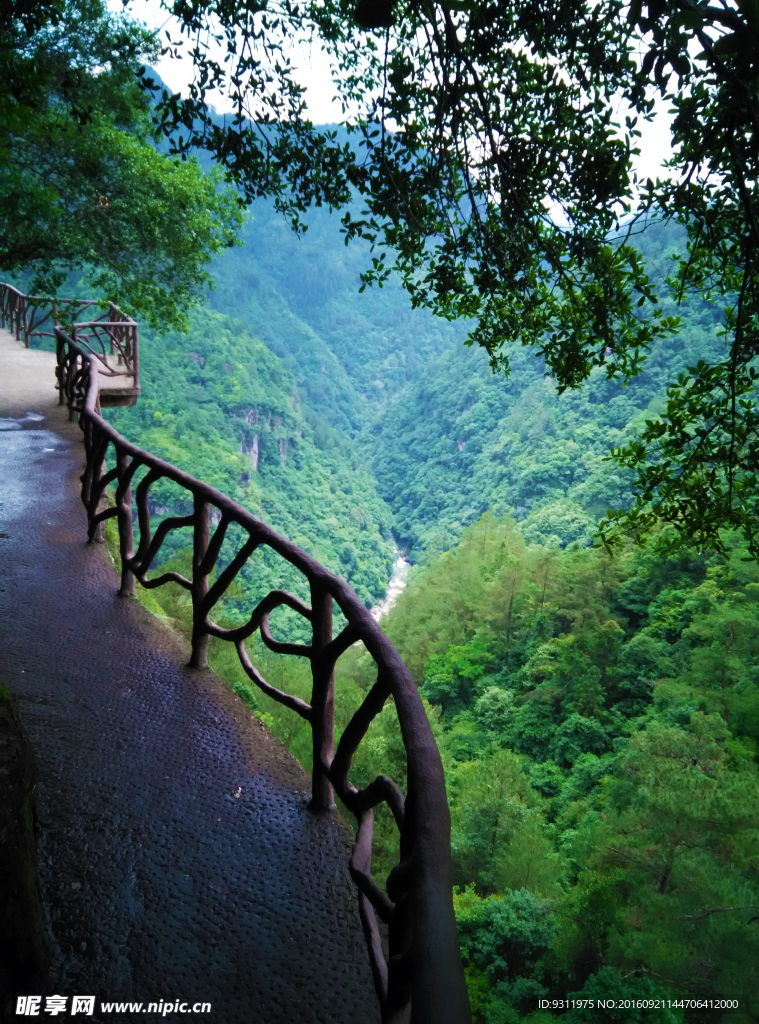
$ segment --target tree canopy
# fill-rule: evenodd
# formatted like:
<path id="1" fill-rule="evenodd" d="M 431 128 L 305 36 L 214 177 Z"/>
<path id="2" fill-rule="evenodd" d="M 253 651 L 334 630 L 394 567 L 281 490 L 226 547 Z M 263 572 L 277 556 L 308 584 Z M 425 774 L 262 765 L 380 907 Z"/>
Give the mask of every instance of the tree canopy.
<path id="1" fill-rule="evenodd" d="M 725 359 L 693 367 L 673 384 L 662 416 L 648 424 L 637 441 L 614 451 L 614 458 L 637 471 L 636 503 L 632 511 L 613 513 L 605 525 L 609 536 L 621 528 L 641 533 L 662 519 L 674 525 L 679 539 L 719 548 L 724 526 L 743 529 L 753 554 L 758 551 L 756 394 L 758 233 L 756 214 L 759 18 L 756 0 L 730 4 L 553 0 L 434 2 L 430 0 L 336 0 L 298 5 L 178 0 L 172 7 L 192 45 L 198 75 L 188 98 L 163 95 L 163 126 L 181 153 L 203 144 L 230 170 L 248 197 L 272 194 L 297 227 L 310 203 L 341 206 L 360 197 L 342 217 L 346 241 L 363 236 L 375 250 L 362 282 L 381 285 L 393 270 L 399 273 L 414 305 L 427 305 L 442 317 L 471 319 L 470 341 L 486 347 L 494 367 L 509 371 L 508 345 L 532 345 L 562 389 L 578 387 L 595 371 L 626 382 L 638 374 L 649 351 L 679 326 L 677 317 L 665 314 L 635 245 L 635 235 L 653 217 L 675 220 L 687 228 L 687 246 L 673 265 L 668 287 L 677 299 L 692 290 L 724 306 Z M 337 90 L 350 110 L 351 143 L 314 129 L 304 117 L 303 89 L 291 62 L 290 40 L 316 38 L 333 58 Z M 637 181 L 633 168 L 641 127 L 662 99 L 674 109 L 669 174 L 655 181 Z M 210 88 L 226 88 L 235 112 L 220 121 L 205 99 Z M 211 37 L 222 43 L 223 59 L 202 44 Z"/>
<path id="2" fill-rule="evenodd" d="M 153 35 L 127 18 L 108 15 L 104 4 L 60 1 L 31 5 L 22 1 L 3 7 L 0 30 L 0 271 L 27 274 L 29 292 L 53 293 L 71 272 L 83 272 L 101 297 L 111 299 L 155 324 L 182 325 L 187 307 L 210 280 L 204 268 L 213 255 L 234 242 L 242 214 L 233 191 L 223 185 L 222 171 L 205 175 L 197 161 L 182 162 L 158 151 L 148 98 L 136 80 L 142 61 L 156 58 L 158 48 Z"/>

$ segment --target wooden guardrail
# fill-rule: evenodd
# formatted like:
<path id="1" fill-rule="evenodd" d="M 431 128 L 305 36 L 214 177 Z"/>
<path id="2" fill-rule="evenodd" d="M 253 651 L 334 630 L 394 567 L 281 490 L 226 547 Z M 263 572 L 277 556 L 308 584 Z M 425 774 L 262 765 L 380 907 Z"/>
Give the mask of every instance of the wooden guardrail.
<path id="1" fill-rule="evenodd" d="M 56 339 L 55 328 L 64 326 L 79 345 L 97 358 L 100 377 L 100 401 L 103 406 L 133 405 L 140 394 L 138 324 L 113 304 L 95 301 L 26 295 L 11 285 L 0 283 L 0 325 L 12 333 L 29 348 L 33 337 Z M 86 314 L 90 319 L 77 319 Z M 65 401 L 61 390 L 61 404 Z"/>
<path id="2" fill-rule="evenodd" d="M 397 652 L 349 585 L 225 495 L 128 442 L 99 415 L 99 360 L 75 338 L 56 327 L 60 392 L 83 428 L 86 456 L 82 490 L 91 541 L 109 517 L 117 520 L 122 569 L 120 594 L 132 595 L 136 581 L 150 590 L 172 581 L 190 593 L 193 613 L 191 667 L 205 668 L 209 636 L 234 644 L 244 672 L 264 692 L 310 723 L 313 747 L 311 808 L 322 813 L 334 808 L 334 792 L 357 820 L 357 832 L 348 867 L 358 891 L 359 909 L 384 1024 L 467 1024 L 471 1019 L 453 912 L 449 814 L 441 759 L 416 686 Z M 235 628 L 221 627 L 211 615 L 254 550 L 268 546 L 302 574 L 310 592 L 310 604 L 283 590 L 273 590 L 252 610 L 246 623 Z M 351 761 L 374 719 L 390 698 L 394 703 L 407 756 L 407 793 L 385 775 L 363 788 L 357 788 L 350 779 Z M 356 641 L 362 641 L 377 666 L 377 678 L 334 747 L 335 664 Z M 254 665 L 245 643 L 257 630 L 269 650 L 309 660 L 313 679 L 310 704 L 271 685 Z M 373 809 L 382 802 L 389 806 L 400 833 L 400 859 L 383 888 L 371 875 Z M 189 529 L 193 553 L 191 579 L 170 570 L 152 578 L 148 574 L 170 532 Z M 169 480 L 185 491 L 188 514 L 164 518 L 153 531 L 149 490 L 160 480 Z M 275 608 L 285 605 L 310 624 L 310 644 L 283 643 L 272 636 L 269 619 Z M 233 524 L 245 538 L 227 565 L 210 582 L 224 543 Z M 347 624 L 333 637 L 333 602 L 339 607 Z M 108 487 L 115 488 L 115 505 L 101 508 Z M 135 550 L 135 510 L 139 535 Z"/>

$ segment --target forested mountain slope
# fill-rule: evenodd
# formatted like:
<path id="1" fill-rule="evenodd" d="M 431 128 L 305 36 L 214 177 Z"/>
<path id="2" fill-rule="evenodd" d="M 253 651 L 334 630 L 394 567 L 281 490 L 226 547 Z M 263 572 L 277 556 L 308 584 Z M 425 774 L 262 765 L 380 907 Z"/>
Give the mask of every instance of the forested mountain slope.
<path id="1" fill-rule="evenodd" d="M 587 545 L 606 509 L 630 503 L 630 475 L 607 460 L 609 448 L 632 436 L 648 413 L 657 409 L 676 370 L 722 351 L 725 343 L 717 335 L 718 310 L 707 304 L 664 304 L 683 316 L 682 332 L 651 352 L 642 374 L 623 388 L 597 371 L 582 389 L 558 395 L 540 360 L 528 349 L 512 349 L 510 376 L 491 373 L 484 351 L 463 347 L 466 325 L 438 320 L 425 310 L 411 310 L 407 294 L 395 283 L 358 293 L 367 249 L 343 244 L 338 218 L 321 209 L 310 211 L 308 231 L 298 237 L 269 205 L 257 201 L 245 227 L 242 247 L 226 251 L 210 268 L 217 287 L 192 315 L 189 335 L 141 330 L 141 400 L 134 409 L 107 412 L 130 440 L 212 481 L 346 577 L 369 605 L 384 596 L 396 541 L 414 561 L 446 550 L 486 511 L 515 517 L 528 541 L 563 546 L 575 540 Z M 666 275 L 675 238 L 673 228 L 655 224 L 637 239 L 658 285 Z M 63 290 L 84 295 L 73 277 Z"/>
<path id="2" fill-rule="evenodd" d="M 650 354 L 642 374 L 623 388 L 598 369 L 581 389 L 558 394 L 553 382 L 545 376 L 543 362 L 530 349 L 512 349 L 510 377 L 492 374 L 484 352 L 453 348 L 436 358 L 419 381 L 409 386 L 381 412 L 361 440 L 377 477 L 380 493 L 392 507 L 399 541 L 410 551 L 448 549 L 466 527 L 486 511 L 515 515 L 529 541 L 565 544 L 575 540 L 588 544 L 606 510 L 630 505 L 631 475 L 608 461 L 609 448 L 625 442 L 643 422 L 645 412 L 662 400 L 667 385 L 686 366 L 722 350 L 724 344 L 717 336 L 717 310 L 707 305 L 684 304 L 678 309 L 684 320 L 680 335 L 659 344 Z M 675 239 L 675 230 L 656 224 L 637 240 L 649 264 L 652 279 L 660 286 L 670 269 L 667 255 Z M 664 301 L 666 312 L 678 313 L 673 302 Z"/>
<path id="3" fill-rule="evenodd" d="M 309 216 L 309 230 L 298 238 L 270 208 L 258 203 L 247 228 L 244 247 L 224 254 L 213 266 L 218 289 L 210 295 L 215 307 L 232 313 L 286 362 L 296 379 L 305 409 L 320 437 L 333 429 L 358 440 L 360 451 L 377 478 L 380 496 L 391 506 L 398 541 L 415 559 L 424 549 L 447 550 L 465 528 L 487 510 L 524 520 L 525 537 L 534 541 L 588 543 L 606 509 L 629 504 L 630 476 L 605 460 L 610 448 L 630 437 L 651 403 L 663 399 L 666 383 L 689 364 L 720 351 L 725 344 L 715 336 L 719 310 L 704 303 L 675 306 L 662 289 L 665 310 L 683 316 L 682 332 L 652 350 L 642 375 L 623 388 L 598 370 L 583 389 L 558 395 L 539 358 L 527 349 L 512 350 L 510 377 L 491 373 L 484 351 L 464 348 L 465 324 L 448 324 L 409 306 L 408 297 L 395 284 L 357 294 L 366 251 L 342 244 L 338 218 L 318 209 Z M 648 263 L 652 280 L 660 286 L 671 269 L 668 256 L 677 238 L 676 229 L 657 224 L 636 239 Z"/>
<path id="4" fill-rule="evenodd" d="M 107 413 L 130 440 L 217 485 L 350 581 L 367 605 L 383 597 L 393 560 L 392 507 L 378 495 L 370 461 L 356 439 L 395 395 L 420 378 L 434 357 L 455 345 L 461 332 L 423 312 L 411 311 L 407 297 L 397 285 L 358 295 L 361 252 L 342 245 L 338 218 L 316 210 L 308 232 L 298 238 L 268 205 L 255 204 L 241 248 L 228 251 L 211 267 L 217 288 L 209 294 L 210 304 L 192 314 L 190 333 L 161 335 L 141 330 L 141 398 L 135 408 Z"/>
<path id="5" fill-rule="evenodd" d="M 143 395 L 137 407 L 115 415 L 127 435 L 226 490 L 349 579 L 368 603 L 381 594 L 396 537 L 418 564 L 407 589 L 383 623 L 425 697 L 446 768 L 451 809 L 457 919 L 476 1024 L 709 1023 L 756 1020 L 759 894 L 759 847 L 753 809 L 759 796 L 759 645 L 757 568 L 734 538 L 725 537 L 731 555 L 669 554 L 657 536 L 648 549 L 625 548 L 614 557 L 587 545 L 605 508 L 630 501 L 630 480 L 605 458 L 657 407 L 677 370 L 722 350 L 717 310 L 705 303 L 682 306 L 682 332 L 651 352 L 643 374 L 624 388 L 596 373 L 582 390 L 559 395 L 534 354 L 517 349 L 509 378 L 493 375 L 482 353 L 461 346 L 462 330 L 408 310 L 406 297 L 393 287 L 357 295 L 360 255 L 343 248 L 335 222 L 317 212 L 305 238 L 297 239 L 268 211 L 255 207 L 245 246 L 216 262 L 213 308 L 198 310 L 189 335 L 143 336 Z M 310 759 L 309 725 L 252 688 L 232 651 L 213 643 L 210 662 L 304 763 Z M 406 762 L 392 707 L 378 715 L 352 769 L 357 784 L 386 773 L 402 781 Z M 374 681 L 373 664 L 357 645 L 340 662 L 335 699 L 338 736 Z M 250 645 L 264 676 L 305 699 L 311 689 L 308 667 Z M 267 564 L 252 567 L 220 613 L 237 622 L 251 605 L 246 592 L 290 582 Z M 664 280 L 673 232 L 657 225 L 639 241 L 655 280 Z M 376 821 L 374 871 L 381 879 L 397 857 L 396 827 L 380 809 Z M 166 588 L 156 596 L 169 616 L 187 617 L 186 595 Z M 613 1012 L 599 1013 L 598 1000 L 614 1000 Z"/>
<path id="6" fill-rule="evenodd" d="M 298 237 L 268 203 L 254 203 L 241 248 L 228 251 L 212 265 L 216 288 L 208 297 L 215 308 L 232 314 L 289 365 L 307 407 L 336 430 L 355 436 L 393 396 L 428 372 L 431 361 L 446 349 L 457 345 L 465 333 L 462 325 L 450 325 L 423 311 L 412 311 L 407 294 L 395 283 L 359 294 L 360 276 L 367 258 L 367 246 L 344 246 L 339 216 L 317 209 L 308 213 L 308 230 Z"/>
<path id="7" fill-rule="evenodd" d="M 358 292 L 365 251 L 343 244 L 338 218 L 323 210 L 312 211 L 308 231 L 298 238 L 268 205 L 256 203 L 246 228 L 243 247 L 226 252 L 212 267 L 216 288 L 209 296 L 211 305 L 195 312 L 190 335 L 163 338 L 143 331 L 142 398 L 136 409 L 116 418 L 129 437 L 167 457 L 224 479 L 226 489 L 348 578 L 369 604 L 382 596 L 389 571 L 392 534 L 413 559 L 447 549 L 486 511 L 517 518 L 528 541 L 559 545 L 589 543 L 605 510 L 630 502 L 630 475 L 607 460 L 610 446 L 624 442 L 661 399 L 676 370 L 720 350 L 723 343 L 716 335 L 717 311 L 708 305 L 682 305 L 683 330 L 651 353 L 642 375 L 623 388 L 597 371 L 583 389 L 558 395 L 539 358 L 527 349 L 512 350 L 510 377 L 491 372 L 484 352 L 463 347 L 464 325 L 446 323 L 411 307 L 398 285 Z M 673 244 L 673 230 L 657 224 L 638 239 L 657 283 L 669 270 L 667 253 Z"/>
<path id="8" fill-rule="evenodd" d="M 476 1024 L 620 1021 L 658 1024 L 756 1021 L 759 953 L 759 839 L 754 815 L 759 794 L 759 587 L 757 565 L 734 538 L 726 538 L 730 557 L 666 553 L 656 538 L 648 549 L 629 548 L 612 559 L 601 549 L 527 547 L 515 523 L 485 516 L 465 532 L 460 543 L 416 574 L 384 625 L 429 701 L 446 767 L 451 811 L 457 914 Z M 386 756 L 397 749 L 384 731 Z M 612 1000 L 612 1012 L 600 1008 L 597 1000 Z"/>
<path id="9" fill-rule="evenodd" d="M 112 421 L 129 439 L 225 492 L 347 578 L 368 604 L 383 592 L 393 558 L 390 509 L 377 495 L 373 479 L 346 443 L 317 444 L 304 412 L 295 382 L 285 363 L 243 330 L 238 322 L 206 308 L 193 315 L 189 333 L 158 336 L 144 331 L 140 350 L 143 393 L 136 407 L 108 412 Z M 172 495 L 164 499 L 170 507 Z"/>

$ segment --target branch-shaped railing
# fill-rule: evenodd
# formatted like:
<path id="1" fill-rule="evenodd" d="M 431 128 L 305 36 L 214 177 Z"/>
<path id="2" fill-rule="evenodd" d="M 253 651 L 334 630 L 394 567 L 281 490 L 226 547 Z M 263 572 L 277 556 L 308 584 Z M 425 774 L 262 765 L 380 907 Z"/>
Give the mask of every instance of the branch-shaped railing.
<path id="1" fill-rule="evenodd" d="M 138 324 L 113 304 L 95 301 L 26 295 L 11 285 L 0 283 L 0 323 L 29 348 L 32 337 L 56 337 L 55 329 L 63 323 L 81 347 L 98 359 L 100 376 L 117 378 L 132 377 L 132 389 L 139 393 L 139 363 Z M 99 313 L 88 320 L 78 320 L 84 314 L 89 315 Z M 65 401 L 62 390 L 61 403 Z"/>
<path id="2" fill-rule="evenodd" d="M 453 913 L 449 815 L 441 760 L 418 691 L 397 652 L 349 585 L 220 492 L 129 443 L 99 415 L 98 362 L 78 342 L 56 328 L 60 382 L 72 414 L 80 417 L 87 458 L 81 486 L 91 541 L 109 517 L 117 520 L 122 570 L 120 594 L 133 595 L 135 579 L 150 590 L 172 581 L 190 593 L 193 613 L 190 666 L 206 667 L 209 636 L 235 644 L 243 670 L 262 691 L 309 722 L 313 738 L 312 808 L 320 812 L 333 808 L 335 792 L 359 824 L 348 868 L 358 890 L 360 915 L 384 1024 L 467 1024 L 470 1014 Z M 310 606 L 292 593 L 274 589 L 255 607 L 244 625 L 225 629 L 210 616 L 253 552 L 267 546 L 296 568 L 309 583 Z M 407 756 L 407 794 L 385 775 L 363 788 L 357 788 L 350 779 L 352 760 L 371 723 L 392 696 Z M 334 669 L 340 656 L 361 640 L 377 665 L 377 679 L 334 747 Z M 313 690 L 310 704 L 267 683 L 253 663 L 245 643 L 257 630 L 269 650 L 310 660 Z M 383 802 L 389 806 L 400 833 L 400 859 L 383 889 L 371 875 L 373 809 Z M 148 574 L 170 532 L 184 528 L 192 530 L 192 578 L 171 570 L 151 579 Z M 164 519 L 152 532 L 150 490 L 161 479 L 183 488 L 193 512 Z M 270 614 L 284 604 L 310 623 L 311 644 L 280 642 L 271 635 Z M 241 529 L 244 540 L 234 556 L 210 582 L 232 524 Z M 139 470 L 144 474 L 134 490 L 140 541 L 134 546 L 132 485 Z M 333 636 L 333 601 L 337 604 L 347 624 Z M 115 488 L 115 505 L 103 508 L 108 487 Z M 384 943 L 379 922 L 388 926 Z"/>

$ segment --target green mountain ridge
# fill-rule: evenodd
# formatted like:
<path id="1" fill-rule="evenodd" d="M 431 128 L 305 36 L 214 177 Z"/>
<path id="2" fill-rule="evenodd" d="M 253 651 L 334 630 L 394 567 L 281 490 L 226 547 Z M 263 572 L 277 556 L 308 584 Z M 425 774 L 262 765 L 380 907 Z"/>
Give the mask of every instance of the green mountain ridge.
<path id="1" fill-rule="evenodd" d="M 222 490 L 350 581 L 364 601 L 371 603 L 383 592 L 393 559 L 390 512 L 376 493 L 373 479 L 356 457 L 337 446 L 319 447 L 303 410 L 293 377 L 285 364 L 262 343 L 244 332 L 236 320 L 206 309 L 193 314 L 188 334 L 169 334 L 158 338 L 145 331 L 141 348 L 142 397 L 134 408 L 110 411 L 109 419 L 130 440 Z M 161 511 L 177 500 L 156 485 L 150 493 Z"/>
<path id="2" fill-rule="evenodd" d="M 665 309 L 684 316 L 683 331 L 651 352 L 642 374 L 624 387 L 596 371 L 583 389 L 559 395 L 533 352 L 518 348 L 511 353 L 511 376 L 492 375 L 484 352 L 463 347 L 464 325 L 437 321 L 425 311 L 413 310 L 398 283 L 357 294 L 366 251 L 342 245 L 338 217 L 314 210 L 306 233 L 298 238 L 271 209 L 256 203 L 243 248 L 225 254 L 213 267 L 217 288 L 210 296 L 214 307 L 232 312 L 291 368 L 317 437 L 335 430 L 343 443 L 349 437 L 376 477 L 379 494 L 392 510 L 396 539 L 412 558 L 451 547 L 464 529 L 486 511 L 515 514 L 532 542 L 589 543 L 605 510 L 629 504 L 630 475 L 606 461 L 610 446 L 625 441 L 662 398 L 668 382 L 690 363 L 719 351 L 716 310 L 706 304 L 677 306 L 665 297 Z M 669 270 L 669 254 L 679 237 L 677 228 L 656 223 L 638 238 L 654 280 L 662 282 Z M 339 443 L 333 433 L 326 445 Z"/>
<path id="3" fill-rule="evenodd" d="M 304 401 L 335 428 L 355 436 L 387 400 L 424 373 L 429 360 L 461 340 L 462 328 L 438 321 L 425 311 L 410 309 L 408 297 L 398 283 L 358 293 L 367 250 L 352 246 L 346 248 L 339 230 L 339 217 L 322 210 L 311 211 L 308 230 L 298 237 L 268 205 L 256 203 L 244 233 L 244 247 L 228 251 L 212 265 L 216 287 L 208 297 L 215 309 L 233 314 L 291 367 Z"/>
<path id="4" fill-rule="evenodd" d="M 219 486 L 348 579 L 368 605 L 384 597 L 395 542 L 416 562 L 454 546 L 463 531 L 486 511 L 520 520 L 527 541 L 564 546 L 574 541 L 589 544 L 605 509 L 630 503 L 630 475 L 607 460 L 609 447 L 628 439 L 662 402 L 667 383 L 686 365 L 719 353 L 724 343 L 717 336 L 717 311 L 706 303 L 664 304 L 685 319 L 681 333 L 650 353 L 642 374 L 624 388 L 597 370 L 582 389 L 558 395 L 539 358 L 529 349 L 512 350 L 510 377 L 491 373 L 484 351 L 464 347 L 465 325 L 439 321 L 426 311 L 413 309 L 398 282 L 358 294 L 367 249 L 343 244 L 338 217 L 325 210 L 311 210 L 308 231 L 298 237 L 269 205 L 257 202 L 245 227 L 242 247 L 226 251 L 211 267 L 216 286 L 207 305 L 194 311 L 190 334 L 161 336 L 142 328 L 141 364 L 142 398 L 134 409 L 109 414 L 128 438 Z M 656 283 L 665 278 L 678 229 L 659 223 L 637 238 Z M 268 421 L 248 422 L 266 407 Z M 208 366 L 217 367 L 219 380 L 209 378 Z M 238 388 L 248 394 L 247 405 L 237 399 Z M 228 381 L 224 361 L 236 367 Z"/>
<path id="5" fill-rule="evenodd" d="M 735 537 L 727 537 L 728 556 L 667 550 L 665 531 L 644 548 L 626 544 L 614 556 L 589 544 L 605 508 L 630 502 L 631 479 L 607 459 L 610 446 L 627 440 L 657 409 L 678 370 L 722 352 L 718 311 L 706 302 L 683 302 L 681 332 L 651 351 L 642 374 L 624 387 L 596 370 L 582 389 L 560 395 L 533 351 L 514 349 L 510 377 L 492 375 L 485 353 L 463 347 L 461 329 L 412 312 L 398 286 L 357 295 L 361 253 L 342 247 L 336 221 L 317 213 L 305 238 L 293 237 L 270 211 L 255 208 L 245 246 L 217 261 L 212 307 L 196 311 L 189 335 L 143 336 L 143 395 L 136 408 L 111 414 L 126 435 L 222 488 L 349 580 L 368 605 L 383 593 L 397 541 L 417 564 L 403 593 L 381 623 L 421 691 L 445 768 L 451 816 L 454 902 L 474 1024 L 713 1024 L 757 1020 L 759 845 L 754 813 L 759 789 L 759 584 L 757 567 Z M 211 665 L 305 765 L 311 756 L 309 725 L 252 687 L 229 644 L 211 644 Z M 351 768 L 357 786 L 385 773 L 404 785 L 405 752 L 391 703 L 374 720 Z M 225 621 L 239 621 L 269 588 L 302 586 L 282 563 L 257 553 L 219 611 Z M 337 738 L 376 679 L 375 665 L 357 644 L 337 664 L 335 715 Z M 272 654 L 251 640 L 251 654 L 266 677 L 306 700 L 312 686 L 307 664 Z M 372 870 L 380 881 L 398 860 L 398 832 L 386 807 L 376 809 Z M 664 281 L 675 233 L 658 224 L 638 240 L 656 281 Z M 158 608 L 187 625 L 187 596 L 170 586 L 157 593 Z M 277 637 L 299 640 L 285 615 L 274 626 Z M 176 499 L 156 486 L 153 497 L 159 513 Z M 188 556 L 178 545 L 170 551 L 179 569 Z"/>

